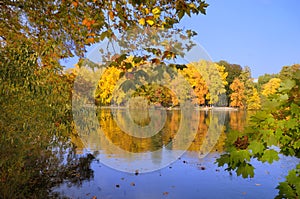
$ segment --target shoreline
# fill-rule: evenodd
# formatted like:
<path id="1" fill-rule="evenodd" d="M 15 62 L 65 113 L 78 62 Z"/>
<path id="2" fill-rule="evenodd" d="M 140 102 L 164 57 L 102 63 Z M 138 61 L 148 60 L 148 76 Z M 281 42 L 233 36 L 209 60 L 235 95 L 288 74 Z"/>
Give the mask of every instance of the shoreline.
<path id="1" fill-rule="evenodd" d="M 212 111 L 210 110 L 217 111 L 236 111 L 243 110 L 238 108 L 232 107 L 195 107 L 194 110 L 207 111 Z M 87 105 L 84 107 L 96 107 L 98 109 L 120 109 L 120 110 L 124 109 L 128 109 L 128 107 L 124 106 L 97 106 Z M 155 108 L 149 107 L 150 109 L 163 110 L 181 110 L 181 108 L 179 107 L 153 107 Z M 137 110 L 140 108 L 136 108 Z"/>

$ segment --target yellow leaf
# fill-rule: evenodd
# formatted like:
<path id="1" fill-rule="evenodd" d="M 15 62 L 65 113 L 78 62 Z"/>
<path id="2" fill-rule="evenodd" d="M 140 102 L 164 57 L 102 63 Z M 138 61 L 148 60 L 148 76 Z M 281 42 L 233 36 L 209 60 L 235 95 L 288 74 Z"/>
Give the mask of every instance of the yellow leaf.
<path id="1" fill-rule="evenodd" d="M 144 24 L 145 26 L 145 20 L 146 19 L 142 18 L 139 20 L 139 24 L 143 26 Z"/>
<path id="2" fill-rule="evenodd" d="M 149 9 L 147 8 L 145 8 L 146 14 L 149 14 Z"/>
<path id="3" fill-rule="evenodd" d="M 156 15 L 160 13 L 160 9 L 157 7 L 153 9 L 152 8 L 152 12 L 155 16 Z"/>
<path id="4" fill-rule="evenodd" d="M 154 21 L 149 19 L 146 21 L 151 27 L 154 23 Z"/>
<path id="5" fill-rule="evenodd" d="M 192 3 L 188 5 L 190 6 L 188 7 L 192 8 L 197 9 L 197 8 L 194 3 Z"/>

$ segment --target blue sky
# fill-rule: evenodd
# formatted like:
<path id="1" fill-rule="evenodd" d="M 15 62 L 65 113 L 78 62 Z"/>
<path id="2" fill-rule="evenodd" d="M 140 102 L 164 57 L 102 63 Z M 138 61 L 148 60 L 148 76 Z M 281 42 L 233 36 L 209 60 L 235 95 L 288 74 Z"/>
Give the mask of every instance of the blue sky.
<path id="1" fill-rule="evenodd" d="M 210 5 L 207 9 L 207 15 L 192 16 L 192 18 L 184 17 L 180 25 L 186 28 L 194 29 L 198 34 L 195 39 L 197 43 L 203 46 L 211 57 L 213 61 L 218 61 L 222 59 L 232 63 L 240 64 L 242 66 L 250 66 L 253 78 L 266 73 L 278 73 L 283 65 L 291 65 L 296 63 L 300 63 L 300 0 L 286 0 L 288 1 L 271 0 L 206 0 Z"/>
<path id="2" fill-rule="evenodd" d="M 209 55 L 213 61 L 225 60 L 231 63 L 239 64 L 242 66 L 249 66 L 252 72 L 252 76 L 255 78 L 266 73 L 277 73 L 281 70 L 282 66 L 300 63 L 300 0 L 232 0 L 206 0 L 210 5 L 207 9 L 207 15 L 194 15 L 190 18 L 185 16 L 178 26 L 194 30 L 199 34 L 194 38 L 196 43 L 200 44 Z M 71 68 L 77 62 L 73 60 L 63 64 Z"/>

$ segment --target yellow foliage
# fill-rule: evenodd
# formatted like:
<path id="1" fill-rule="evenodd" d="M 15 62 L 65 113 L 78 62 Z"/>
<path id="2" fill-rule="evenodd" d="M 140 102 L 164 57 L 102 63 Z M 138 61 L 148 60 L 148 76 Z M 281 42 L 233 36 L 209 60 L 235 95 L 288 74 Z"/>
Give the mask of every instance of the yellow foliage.
<path id="1" fill-rule="evenodd" d="M 153 9 L 152 8 L 152 12 L 155 16 L 156 15 L 160 13 L 160 9 L 157 7 Z"/>
<path id="2" fill-rule="evenodd" d="M 230 106 L 235 107 L 244 108 L 244 104 L 243 102 L 245 98 L 244 91 L 245 91 L 245 87 L 243 82 L 241 82 L 237 77 L 230 86 L 230 89 L 234 92 L 230 95 L 231 103 L 230 101 Z"/>
<path id="3" fill-rule="evenodd" d="M 99 81 L 97 91 L 98 91 L 95 95 L 95 99 L 102 104 L 107 104 L 111 103 L 112 95 L 113 91 L 115 88 L 116 84 L 119 79 L 119 78 L 121 71 L 121 70 L 115 67 L 109 67 L 111 68 L 107 68 L 102 75 L 100 80 Z"/>
<path id="4" fill-rule="evenodd" d="M 250 96 L 247 100 L 247 109 L 252 110 L 257 110 L 261 108 L 261 103 L 259 94 L 256 88 L 253 88 L 252 91 L 252 96 Z"/>
<path id="5" fill-rule="evenodd" d="M 154 24 L 154 21 L 150 19 L 149 18 L 146 22 L 151 26 Z"/>
<path id="6" fill-rule="evenodd" d="M 208 88 L 205 81 L 204 80 L 201 75 L 197 70 L 192 64 L 188 64 L 187 67 L 182 70 L 179 70 L 189 83 L 191 87 L 192 87 L 197 98 L 195 98 L 193 99 L 193 103 L 198 104 L 200 105 L 205 103 L 205 97 L 208 93 Z"/>
<path id="7" fill-rule="evenodd" d="M 281 81 L 281 79 L 277 78 L 273 78 L 271 79 L 270 79 L 268 83 L 264 84 L 262 87 L 262 95 L 267 96 L 271 95 L 276 93 L 280 85 Z"/>
<path id="8" fill-rule="evenodd" d="M 228 83 L 226 79 L 228 75 L 228 72 L 225 72 L 225 68 L 226 67 L 222 66 L 216 64 L 216 66 L 218 70 L 222 80 L 222 82 L 224 86 L 228 85 Z"/>
<path id="9" fill-rule="evenodd" d="M 145 25 L 145 18 L 141 18 L 139 21 L 139 24 L 143 26 Z"/>

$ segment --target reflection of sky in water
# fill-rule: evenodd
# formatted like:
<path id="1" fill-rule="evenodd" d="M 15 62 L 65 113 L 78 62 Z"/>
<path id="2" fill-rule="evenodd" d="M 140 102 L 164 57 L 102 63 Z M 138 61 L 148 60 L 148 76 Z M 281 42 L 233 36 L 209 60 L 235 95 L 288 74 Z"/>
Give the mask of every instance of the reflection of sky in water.
<path id="1" fill-rule="evenodd" d="M 91 165 L 94 172 L 94 180 L 85 183 L 80 187 L 69 187 L 65 183 L 60 189 L 63 193 L 72 198 L 91 198 L 96 195 L 99 198 L 116 198 L 120 199 L 158 198 L 168 198 L 177 199 L 187 198 L 191 199 L 206 198 L 210 199 L 229 198 L 235 199 L 236 198 L 257 198 L 264 199 L 274 198 L 277 193 L 276 187 L 280 181 L 284 181 L 284 176 L 287 175 L 287 171 L 295 166 L 299 161 L 294 158 L 281 156 L 281 160 L 272 164 L 265 164 L 255 161 L 252 162 L 256 169 L 254 178 L 250 179 L 244 179 L 235 175 L 230 176 L 228 172 L 223 171 L 225 168 L 219 168 L 214 164 L 215 158 L 219 154 L 211 154 L 203 159 L 198 159 L 196 152 L 188 152 L 168 167 L 154 172 L 137 175 L 116 171 L 99 163 L 95 162 Z M 119 184 L 119 188 L 115 187 Z"/>
<path id="2" fill-rule="evenodd" d="M 70 186 L 66 183 L 56 190 L 72 198 L 91 198 L 96 195 L 99 198 L 122 198 L 126 199 L 153 198 L 172 198 L 176 199 L 187 198 L 191 199 L 206 198 L 234 198 L 274 198 L 279 191 L 275 189 L 279 182 L 283 181 L 289 170 L 294 168 L 297 163 L 299 163 L 299 159 L 291 157 L 280 156 L 280 160 L 272 164 L 264 163 L 253 160 L 251 162 L 255 168 L 255 174 L 254 178 L 244 179 L 236 176 L 235 172 L 231 175 L 226 171 L 224 171 L 225 167 L 218 168 L 214 163 L 219 155 L 219 153 L 213 152 L 203 158 L 199 159 L 199 151 L 190 149 L 184 153 L 181 151 L 177 151 L 184 154 L 166 167 L 152 172 L 144 173 L 140 170 L 137 174 L 118 171 L 105 165 L 115 164 L 116 168 L 124 168 L 128 167 L 143 168 L 150 162 L 155 165 L 163 164 L 165 160 L 172 159 L 170 150 L 163 146 L 159 153 L 155 153 L 145 152 L 143 158 L 148 161 L 141 161 L 134 156 L 120 154 L 113 151 L 99 150 L 99 154 L 97 160 L 93 161 L 91 167 L 94 171 L 94 179 L 88 182 L 84 182 L 81 187 L 74 187 Z M 244 112 L 236 112 L 227 112 L 229 119 L 228 124 L 232 129 L 241 128 L 246 124 L 238 120 L 245 120 L 244 116 Z M 200 121 L 207 122 L 207 117 L 210 115 L 206 113 L 204 118 L 202 113 Z M 94 151 L 86 148 L 82 150 L 85 153 Z M 200 142 L 196 141 L 196 147 L 198 150 Z M 215 120 L 214 124 L 218 125 L 218 120 Z M 240 123 L 240 127 L 232 124 Z M 201 129 L 206 129 L 200 123 Z M 97 142 L 94 136 L 91 140 Z M 227 133 L 222 133 L 225 138 Z M 99 146 L 96 144 L 91 146 Z"/>

